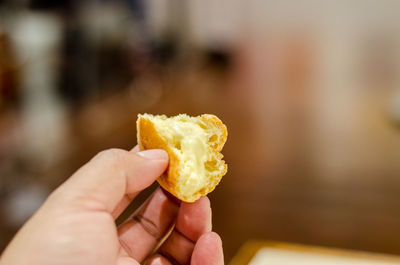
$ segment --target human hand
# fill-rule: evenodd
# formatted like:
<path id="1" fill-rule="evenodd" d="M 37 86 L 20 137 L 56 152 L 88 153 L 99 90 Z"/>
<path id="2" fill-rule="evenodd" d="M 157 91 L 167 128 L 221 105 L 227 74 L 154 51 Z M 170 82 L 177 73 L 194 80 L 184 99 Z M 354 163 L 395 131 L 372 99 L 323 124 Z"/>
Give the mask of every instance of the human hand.
<path id="1" fill-rule="evenodd" d="M 112 264 L 123 265 L 135 265 L 145 262 L 149 265 L 190 264 L 199 265 L 223 265 L 222 242 L 218 235 L 211 231 L 211 211 L 209 199 L 205 196 L 193 203 L 179 203 L 159 187 L 151 196 L 131 217 L 118 227 L 116 227 L 115 220 L 136 196 L 141 191 L 152 184 L 165 170 L 168 164 L 168 156 L 164 150 L 150 150 L 139 152 L 137 147 L 130 151 L 115 149 L 104 151 L 98 154 L 51 194 L 45 203 L 21 229 L 3 253 L 0 260 L 0 264 L 25 265 L 108 265 Z M 174 226 L 173 230 L 165 241 L 161 241 Z M 162 243 L 155 254 L 153 251 L 160 243 Z"/>

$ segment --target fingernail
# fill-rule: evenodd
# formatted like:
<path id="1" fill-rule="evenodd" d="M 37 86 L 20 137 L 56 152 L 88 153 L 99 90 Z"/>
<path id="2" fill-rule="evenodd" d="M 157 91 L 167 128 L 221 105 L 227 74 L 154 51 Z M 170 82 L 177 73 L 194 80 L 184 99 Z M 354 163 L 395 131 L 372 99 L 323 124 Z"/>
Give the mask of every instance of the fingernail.
<path id="1" fill-rule="evenodd" d="M 168 160 L 168 156 L 167 152 L 161 149 L 151 149 L 149 150 L 141 151 L 137 153 L 139 155 L 147 159 L 158 160 Z"/>

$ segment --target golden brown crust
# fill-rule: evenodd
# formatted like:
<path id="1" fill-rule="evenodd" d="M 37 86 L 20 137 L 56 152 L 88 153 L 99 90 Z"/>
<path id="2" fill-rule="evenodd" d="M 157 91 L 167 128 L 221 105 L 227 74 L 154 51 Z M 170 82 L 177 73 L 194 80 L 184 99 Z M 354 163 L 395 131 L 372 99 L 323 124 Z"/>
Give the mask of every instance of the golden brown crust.
<path id="1" fill-rule="evenodd" d="M 149 120 L 145 118 L 140 117 L 137 122 L 138 142 L 140 150 L 155 149 L 163 149 L 168 153 L 169 157 L 169 165 L 166 173 L 165 173 L 157 180 L 162 187 L 167 190 L 175 196 L 177 196 L 179 192 L 176 187 L 178 173 L 178 169 L 180 161 L 178 157 L 170 147 L 169 149 L 168 143 L 165 139 L 158 134 L 153 123 Z"/>
<path id="2" fill-rule="evenodd" d="M 222 133 L 219 139 L 219 141 L 217 145 L 213 148 L 215 153 L 217 153 L 217 158 L 222 160 L 223 156 L 220 152 L 225 144 L 227 137 L 228 132 L 227 131 L 227 127 L 223 123 L 217 116 L 210 114 L 203 114 L 202 116 L 201 114 L 201 119 L 206 122 L 212 122 L 214 126 L 218 128 Z M 224 168 L 221 172 L 221 173 L 214 177 L 210 184 L 207 188 L 206 190 L 200 192 L 200 196 L 198 197 L 204 196 L 213 191 L 215 188 L 219 183 L 222 178 L 227 172 L 227 164 L 225 163 L 223 164 Z"/>
<path id="3" fill-rule="evenodd" d="M 222 134 L 217 145 L 214 147 L 214 151 L 216 152 L 220 152 L 222 149 L 227 139 L 227 128 L 217 116 L 210 114 L 203 114 L 202 116 L 201 114 L 201 118 L 204 122 L 209 123 L 207 122 L 212 122 L 214 126 L 218 128 L 222 133 Z"/>
<path id="4" fill-rule="evenodd" d="M 161 186 L 176 197 L 187 202 L 194 202 L 202 196 L 206 195 L 212 191 L 213 191 L 227 171 L 227 165 L 223 162 L 223 168 L 218 176 L 213 176 L 209 183 L 209 185 L 198 192 L 188 197 L 180 193 L 180 188 L 178 184 L 178 179 L 180 160 L 174 151 L 170 148 L 166 139 L 159 135 L 152 121 L 144 117 L 139 117 L 137 123 L 138 143 L 141 150 L 152 149 L 162 149 L 167 151 L 170 159 L 169 166 L 166 173 L 159 178 L 158 181 Z M 216 155 L 217 159 L 222 159 L 223 155 L 219 153 L 222 149 L 227 139 L 227 129 L 220 119 L 214 115 L 208 114 L 204 114 L 199 117 L 203 122 L 207 124 L 211 123 L 215 127 L 219 129 L 221 133 L 217 143 L 213 147 L 213 151 Z M 164 114 L 161 118 L 167 118 Z"/>

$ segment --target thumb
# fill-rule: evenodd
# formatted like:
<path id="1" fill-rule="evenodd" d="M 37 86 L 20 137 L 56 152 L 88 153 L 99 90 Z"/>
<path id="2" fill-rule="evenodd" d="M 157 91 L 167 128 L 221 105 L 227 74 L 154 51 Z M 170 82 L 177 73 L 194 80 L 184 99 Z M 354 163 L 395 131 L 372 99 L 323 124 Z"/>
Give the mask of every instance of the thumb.
<path id="1" fill-rule="evenodd" d="M 53 193 L 50 200 L 54 199 L 59 202 L 73 202 L 74 206 L 81 207 L 92 208 L 92 210 L 104 210 L 111 213 L 126 194 L 135 194 L 149 186 L 164 172 L 168 164 L 168 155 L 164 150 L 156 149 L 148 150 L 135 153 L 119 149 L 109 149 L 98 154 L 72 176 Z"/>

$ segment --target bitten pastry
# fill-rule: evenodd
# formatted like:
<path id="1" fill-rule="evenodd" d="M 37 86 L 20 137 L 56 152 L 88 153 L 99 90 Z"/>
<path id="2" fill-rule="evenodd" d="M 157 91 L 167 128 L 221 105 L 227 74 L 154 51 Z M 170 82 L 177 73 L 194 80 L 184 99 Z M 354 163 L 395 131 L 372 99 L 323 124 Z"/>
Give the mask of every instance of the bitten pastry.
<path id="1" fill-rule="evenodd" d="M 193 202 L 212 191 L 220 181 L 227 171 L 227 166 L 223 160 L 223 156 L 220 152 L 225 144 L 227 137 L 227 129 L 220 119 L 214 115 L 206 114 L 195 117 L 191 117 L 185 114 L 182 114 L 169 118 L 164 115 L 139 114 L 137 121 L 137 138 L 139 146 L 141 150 L 152 149 L 163 149 L 168 153 L 170 160 L 167 172 L 158 179 L 158 181 L 162 187 L 179 199 L 186 202 Z"/>

